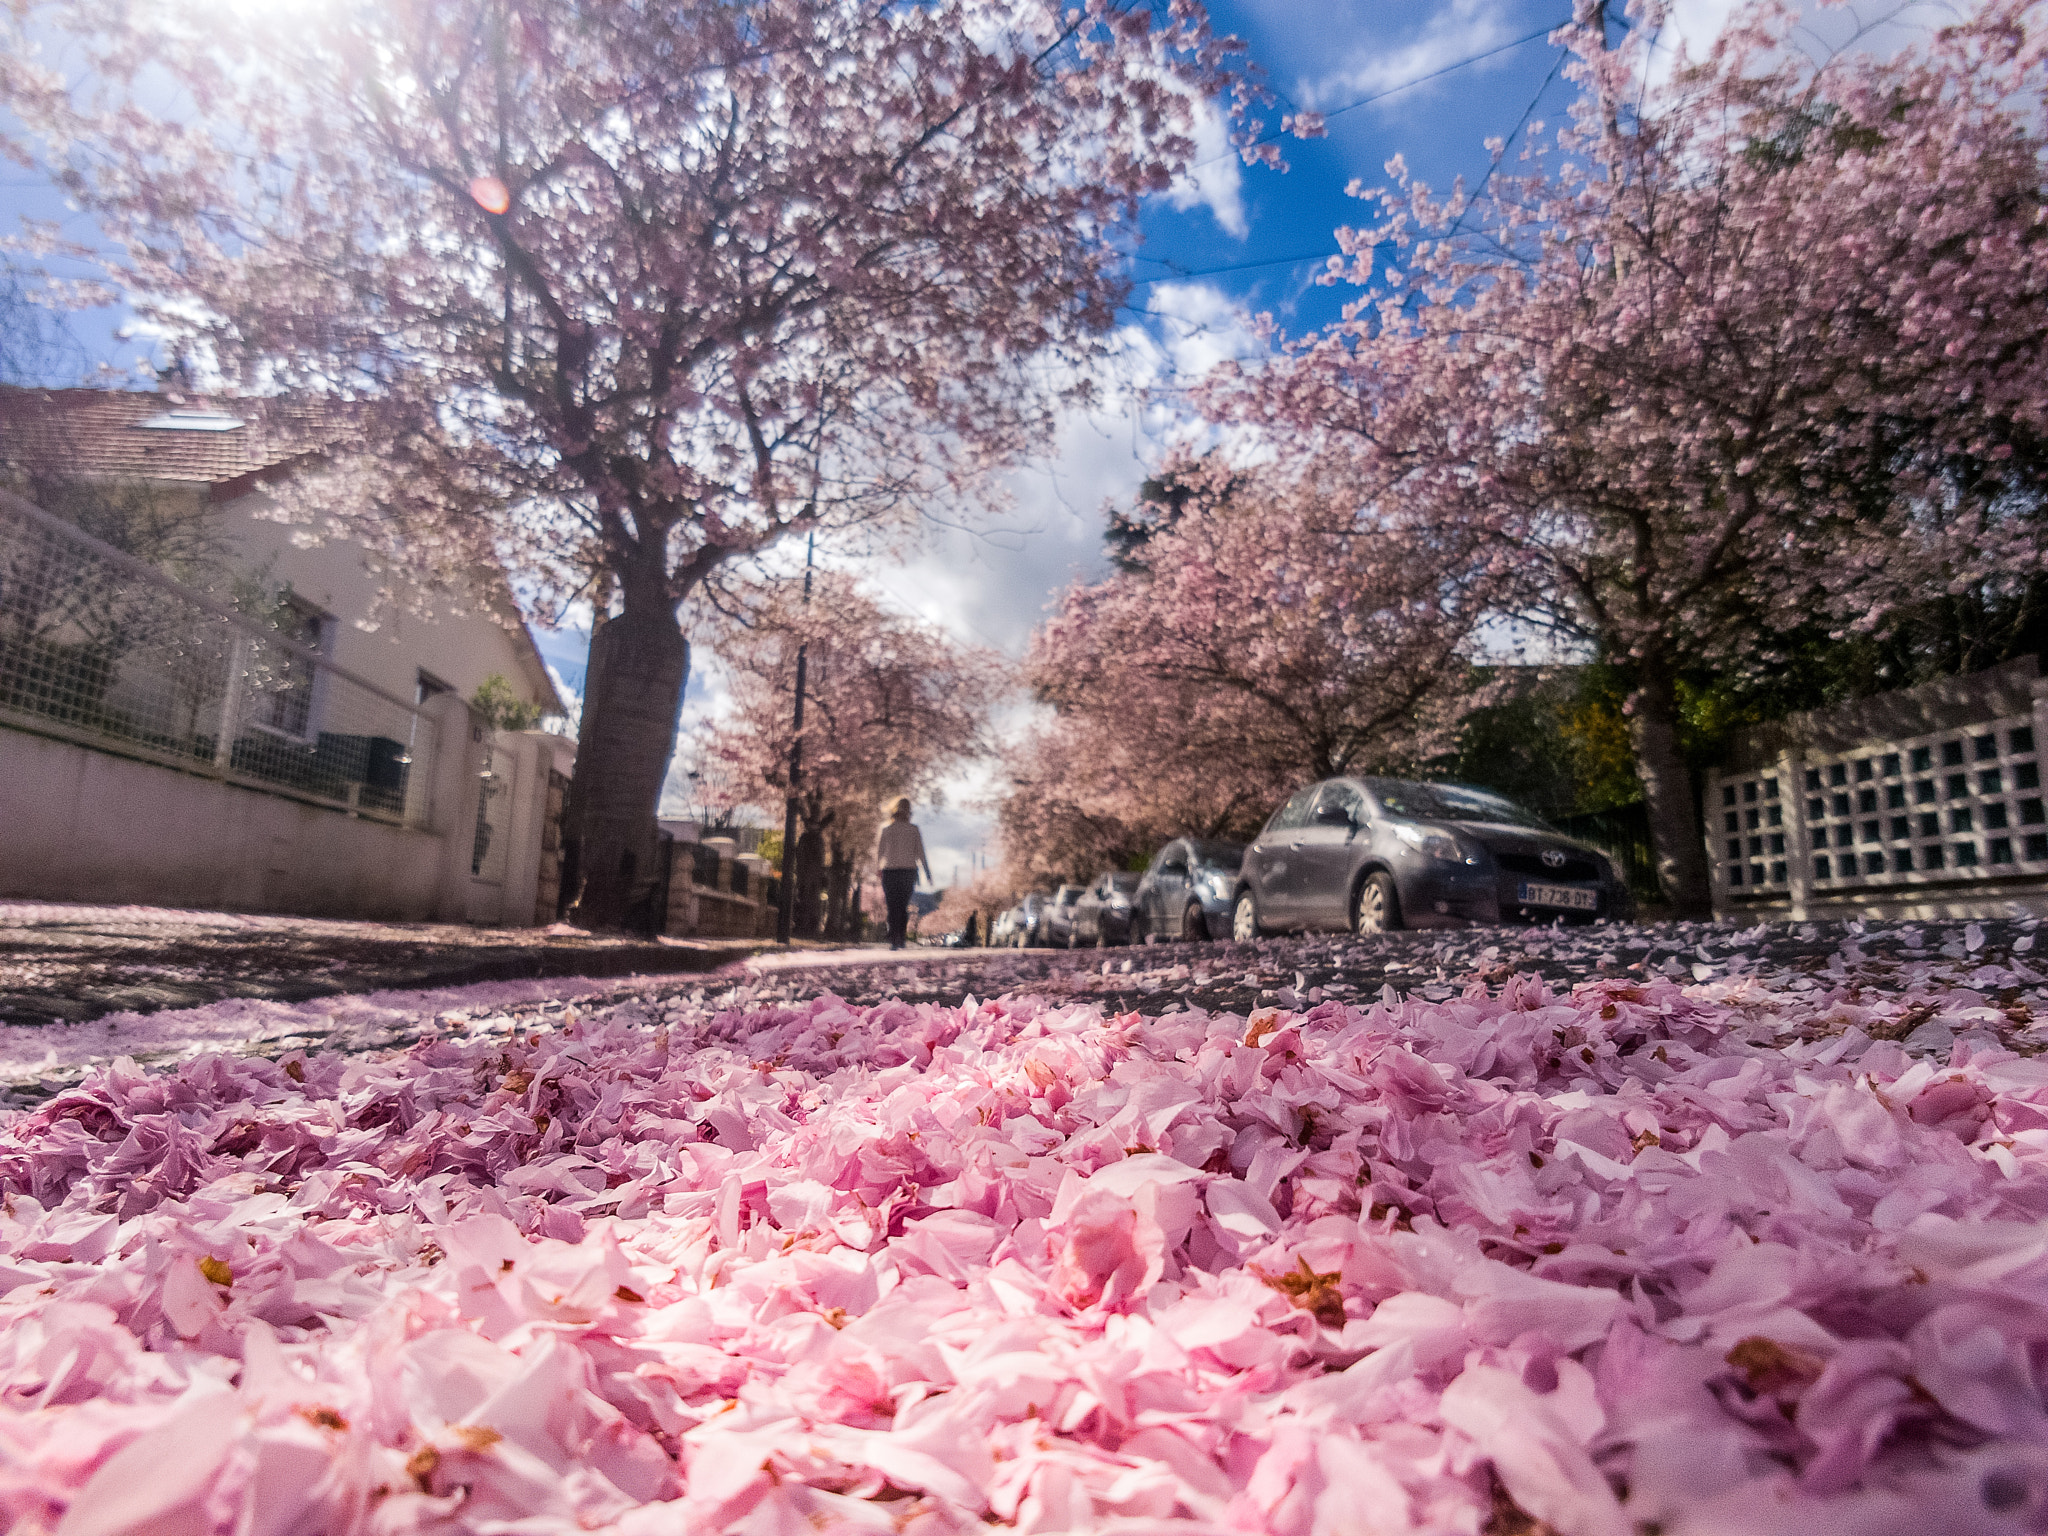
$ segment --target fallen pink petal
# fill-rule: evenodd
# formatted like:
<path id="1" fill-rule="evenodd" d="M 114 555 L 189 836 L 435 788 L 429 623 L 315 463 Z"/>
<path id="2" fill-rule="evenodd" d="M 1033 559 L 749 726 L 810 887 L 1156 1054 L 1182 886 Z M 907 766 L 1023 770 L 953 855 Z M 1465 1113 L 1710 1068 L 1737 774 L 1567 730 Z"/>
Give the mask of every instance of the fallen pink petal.
<path id="1" fill-rule="evenodd" d="M 445 1027 L 384 1055 L 203 1056 L 151 1073 L 119 1060 L 8 1116 L 0 1136 L 0 1514 L 12 1532 L 674 1531 L 1250 1531 L 1871 1532 L 2039 1530 L 2048 1511 L 2048 1425 L 2036 1362 L 2048 1339 L 2048 1079 L 2030 1035 L 1956 982 L 1976 966 L 2033 987 L 2036 974 L 1973 951 L 1851 1017 L 1862 952 L 1853 936 L 1821 985 L 1766 965 L 1732 983 L 1629 976 L 1557 984 L 1529 974 L 1261 1016 L 1183 1008 L 1151 1017 L 1038 993 L 960 1004 L 775 1000 L 772 970 L 722 995 L 584 997 L 476 1034 Z M 1888 1023 L 1926 1016 L 1966 1026 L 1937 1045 Z"/>

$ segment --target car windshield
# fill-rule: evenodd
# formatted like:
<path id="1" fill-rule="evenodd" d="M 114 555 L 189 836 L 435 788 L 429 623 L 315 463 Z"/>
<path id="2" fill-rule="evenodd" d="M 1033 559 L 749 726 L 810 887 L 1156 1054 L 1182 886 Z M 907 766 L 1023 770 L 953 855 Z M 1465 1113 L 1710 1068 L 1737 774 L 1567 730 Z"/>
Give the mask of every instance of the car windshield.
<path id="1" fill-rule="evenodd" d="M 1241 865 L 1244 852 L 1244 845 L 1223 841 L 1191 841 L 1188 845 L 1192 851 L 1196 863 L 1203 868 L 1236 871 Z"/>
<path id="2" fill-rule="evenodd" d="M 1470 821 L 1503 824 L 1544 831 L 1554 831 L 1544 820 L 1501 796 L 1469 786 L 1450 784 L 1428 784 L 1403 781 L 1372 780 L 1367 783 L 1384 809 L 1399 817 L 1423 820 Z"/>
<path id="3" fill-rule="evenodd" d="M 1142 874 L 1135 872 L 1116 872 L 1109 877 L 1109 884 L 1112 889 L 1128 893 L 1134 891 L 1142 879 Z"/>

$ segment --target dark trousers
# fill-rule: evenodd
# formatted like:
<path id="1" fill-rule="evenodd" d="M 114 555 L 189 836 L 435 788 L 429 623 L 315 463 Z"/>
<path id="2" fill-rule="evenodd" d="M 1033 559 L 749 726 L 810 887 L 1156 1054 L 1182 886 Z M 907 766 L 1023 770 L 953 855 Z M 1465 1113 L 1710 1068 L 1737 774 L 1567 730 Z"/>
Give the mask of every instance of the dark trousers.
<path id="1" fill-rule="evenodd" d="M 885 900 L 891 949 L 900 949 L 905 945 L 911 900 L 917 881 L 917 872 L 914 868 L 887 869 L 881 870 L 881 881 Z"/>

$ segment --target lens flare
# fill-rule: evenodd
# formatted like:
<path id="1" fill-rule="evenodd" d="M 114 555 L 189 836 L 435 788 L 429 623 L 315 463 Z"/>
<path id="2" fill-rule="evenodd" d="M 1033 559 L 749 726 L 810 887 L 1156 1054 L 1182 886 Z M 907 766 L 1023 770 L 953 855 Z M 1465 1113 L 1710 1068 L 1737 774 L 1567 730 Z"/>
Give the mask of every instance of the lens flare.
<path id="1" fill-rule="evenodd" d="M 502 181 L 494 177 L 482 176 L 471 180 L 468 190 L 474 201 L 487 212 L 501 215 L 507 212 L 511 204 L 511 193 Z"/>

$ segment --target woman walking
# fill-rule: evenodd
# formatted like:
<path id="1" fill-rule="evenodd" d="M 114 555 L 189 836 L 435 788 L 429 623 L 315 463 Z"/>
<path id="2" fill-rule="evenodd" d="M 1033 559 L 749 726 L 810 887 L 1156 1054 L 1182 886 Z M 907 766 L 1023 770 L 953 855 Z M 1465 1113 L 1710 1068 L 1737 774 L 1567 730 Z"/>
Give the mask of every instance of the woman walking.
<path id="1" fill-rule="evenodd" d="M 891 820 L 881 830 L 877 845 L 877 858 L 886 906 L 890 948 L 898 951 L 905 947 L 911 898 L 917 882 L 918 867 L 922 865 L 927 880 L 931 874 L 920 831 L 910 819 L 911 801 L 904 797 L 895 804 Z"/>

